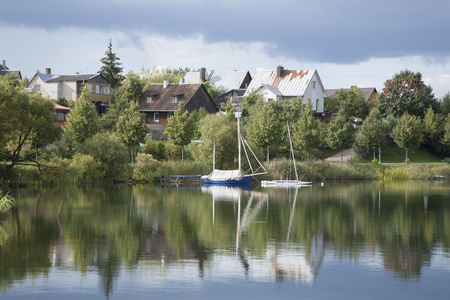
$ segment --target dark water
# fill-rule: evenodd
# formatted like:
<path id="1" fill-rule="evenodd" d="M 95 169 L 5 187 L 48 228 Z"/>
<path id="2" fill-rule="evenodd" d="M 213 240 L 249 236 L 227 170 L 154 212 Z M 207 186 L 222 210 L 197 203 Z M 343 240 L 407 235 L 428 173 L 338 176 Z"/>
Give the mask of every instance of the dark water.
<path id="1" fill-rule="evenodd" d="M 255 186 L 250 190 L 199 187 L 166 189 L 148 186 L 76 187 L 16 191 L 17 205 L 13 210 L 0 216 L 0 299 L 307 299 L 448 299 L 450 291 L 450 184 L 446 182 L 412 182 L 381 185 L 375 182 L 315 185 L 298 189 L 263 189 Z"/>

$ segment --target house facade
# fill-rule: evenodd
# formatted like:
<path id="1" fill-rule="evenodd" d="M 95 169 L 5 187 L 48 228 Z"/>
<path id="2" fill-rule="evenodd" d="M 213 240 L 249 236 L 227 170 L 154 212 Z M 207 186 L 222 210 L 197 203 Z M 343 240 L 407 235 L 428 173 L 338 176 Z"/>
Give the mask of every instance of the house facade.
<path id="1" fill-rule="evenodd" d="M 185 84 L 179 83 L 175 84 L 165 81 L 164 83 L 158 84 L 150 84 L 141 96 L 139 103 L 139 111 L 146 114 L 145 121 L 148 127 L 152 131 L 164 131 L 168 123 L 168 119 L 178 108 L 180 101 L 188 112 L 192 112 L 202 107 L 204 107 L 208 113 L 216 113 L 218 110 L 210 96 L 202 84 Z"/>
<path id="2" fill-rule="evenodd" d="M 20 79 L 22 79 L 22 76 L 20 70 L 10 70 L 6 65 L 6 61 L 4 60 L 2 60 L 0 64 L 0 76 L 4 76 L 8 74 L 10 74 L 16 76 Z"/>
<path id="3" fill-rule="evenodd" d="M 52 100 L 54 104 L 55 111 L 57 116 L 57 121 L 53 124 L 56 126 L 60 126 L 65 127 L 67 119 L 67 117 L 70 111 L 70 108 L 63 106 L 57 103 L 55 102 L 57 101 Z"/>
<path id="4" fill-rule="evenodd" d="M 282 66 L 278 66 L 276 71 L 257 71 L 249 85 L 244 95 L 247 96 L 253 93 L 261 94 L 266 101 L 271 100 L 291 100 L 297 97 L 301 97 L 304 103 L 311 101 L 313 111 L 317 114 L 322 114 L 325 112 L 324 107 L 324 100 L 327 96 L 327 95 L 317 70 L 285 70 Z"/>
<path id="5" fill-rule="evenodd" d="M 27 85 L 27 89 L 31 91 L 40 93 L 45 97 L 55 100 L 63 98 L 74 101 L 81 95 L 85 83 L 89 89 L 89 96 L 91 100 L 96 106 L 97 111 L 104 114 L 107 110 L 111 99 L 111 83 L 100 74 L 84 74 L 62 75 L 57 75 L 51 74 L 51 70 L 47 68 L 45 73 L 37 72 Z"/>
<path id="6" fill-rule="evenodd" d="M 222 109 L 225 104 L 228 100 L 233 106 L 239 106 L 242 98 L 252 79 L 251 74 L 247 71 L 240 71 L 236 70 L 232 71 L 216 71 L 212 70 L 207 72 L 205 68 L 201 68 L 199 72 L 187 72 L 183 78 L 182 82 L 187 83 L 202 83 L 208 81 L 214 84 L 215 87 L 224 89 L 225 93 L 219 96 L 219 105 Z"/>

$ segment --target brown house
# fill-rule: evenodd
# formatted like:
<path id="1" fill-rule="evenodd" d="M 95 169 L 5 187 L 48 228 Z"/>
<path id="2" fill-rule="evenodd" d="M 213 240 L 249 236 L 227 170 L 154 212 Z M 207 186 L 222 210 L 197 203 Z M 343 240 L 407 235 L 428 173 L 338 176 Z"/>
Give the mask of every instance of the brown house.
<path id="1" fill-rule="evenodd" d="M 208 113 L 216 113 L 218 110 L 210 96 L 202 84 L 184 84 L 180 83 L 175 84 L 165 81 L 164 83 L 158 84 L 150 84 L 141 96 L 139 103 L 139 111 L 146 114 L 145 122 L 150 130 L 155 131 L 164 131 L 166 128 L 168 118 L 177 110 L 180 102 L 184 104 L 185 109 L 189 112 L 192 112 L 202 107 L 204 107 Z"/>

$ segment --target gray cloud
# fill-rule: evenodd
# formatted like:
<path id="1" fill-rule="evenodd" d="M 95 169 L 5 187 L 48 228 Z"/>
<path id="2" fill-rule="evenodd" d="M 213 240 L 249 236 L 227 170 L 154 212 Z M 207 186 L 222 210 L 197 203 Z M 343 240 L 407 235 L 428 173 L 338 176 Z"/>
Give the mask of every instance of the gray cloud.
<path id="1" fill-rule="evenodd" d="M 448 35 L 450 20 L 446 15 L 450 10 L 450 2 L 446 1 L 383 0 L 379 1 L 349 0 L 336 1 L 332 0 L 300 1 L 291 0 L 269 1 L 265 0 L 245 1 L 210 1 L 204 0 L 182 1 L 145 1 L 141 0 L 115 1 L 86 0 L 76 1 L 32 0 L 30 1 L 13 1 L 2 5 L 0 24 L 33 28 L 42 28 L 50 31 L 64 27 L 73 27 L 102 30 L 118 30 L 132 37 L 135 31 L 159 34 L 171 37 L 184 37 L 202 34 L 206 41 L 217 42 L 223 41 L 246 42 L 259 41 L 275 46 L 271 51 L 274 56 L 284 55 L 301 60 L 338 63 L 352 63 L 364 61 L 370 58 L 396 57 L 414 55 L 420 55 L 436 59 L 450 55 L 450 42 Z"/>

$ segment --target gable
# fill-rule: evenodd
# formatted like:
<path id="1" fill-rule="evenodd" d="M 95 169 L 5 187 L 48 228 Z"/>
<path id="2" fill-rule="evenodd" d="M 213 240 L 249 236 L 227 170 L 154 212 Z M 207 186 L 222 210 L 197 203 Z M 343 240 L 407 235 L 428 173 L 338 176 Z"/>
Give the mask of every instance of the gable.
<path id="1" fill-rule="evenodd" d="M 178 109 L 179 102 L 183 103 L 188 111 L 191 111 L 202 106 L 206 108 L 208 112 L 218 111 L 211 98 L 202 84 L 170 84 L 166 87 L 162 84 L 150 84 L 141 96 L 139 103 L 139 110 L 148 112 L 152 111 L 157 112 L 172 112 Z M 152 101 L 147 103 L 147 97 L 151 97 Z M 199 101 L 199 97 L 203 97 L 203 103 Z M 177 100 L 175 103 L 172 99 L 177 96 Z"/>

